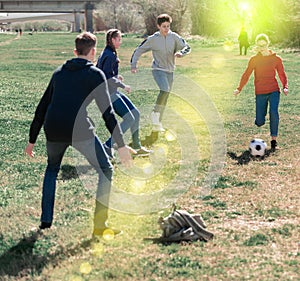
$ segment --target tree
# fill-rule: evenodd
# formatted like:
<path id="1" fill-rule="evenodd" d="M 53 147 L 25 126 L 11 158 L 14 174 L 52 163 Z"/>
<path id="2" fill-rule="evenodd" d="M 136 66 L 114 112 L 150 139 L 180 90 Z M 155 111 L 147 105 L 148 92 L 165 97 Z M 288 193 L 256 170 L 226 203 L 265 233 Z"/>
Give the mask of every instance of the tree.
<path id="1" fill-rule="evenodd" d="M 136 1 L 133 2 L 140 6 L 140 10 L 143 16 L 144 21 L 147 35 L 153 34 L 157 29 L 156 19 L 159 14 L 167 13 L 171 16 L 173 21 L 172 24 L 172 30 L 179 33 L 185 29 L 184 23 L 184 16 L 187 12 L 188 4 L 187 0 L 175 0 L 163 1 L 159 2 L 152 0 L 144 0 Z"/>
<path id="2" fill-rule="evenodd" d="M 105 29 L 116 28 L 124 32 L 130 32 L 135 31 L 141 28 L 140 22 L 144 21 L 143 20 L 138 10 L 137 5 L 133 4 L 132 1 L 118 0 L 103 0 L 98 4 L 94 13 L 95 21 L 96 25 L 94 30 L 101 30 Z"/>

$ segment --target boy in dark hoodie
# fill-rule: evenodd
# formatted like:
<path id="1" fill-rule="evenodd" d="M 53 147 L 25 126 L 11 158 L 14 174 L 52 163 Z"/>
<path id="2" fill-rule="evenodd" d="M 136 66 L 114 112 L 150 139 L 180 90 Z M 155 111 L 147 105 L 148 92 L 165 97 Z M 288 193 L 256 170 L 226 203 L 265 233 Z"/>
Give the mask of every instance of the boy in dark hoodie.
<path id="1" fill-rule="evenodd" d="M 113 167 L 100 141 L 94 131 L 93 123 L 87 115 L 87 107 L 94 99 L 109 131 L 113 136 L 118 146 L 118 150 L 121 162 L 127 166 L 131 165 L 130 149 L 124 143 L 122 132 L 114 114 L 109 96 L 105 77 L 101 70 L 95 67 L 92 62 L 95 58 L 97 41 L 96 36 L 88 32 L 84 32 L 76 37 L 74 53 L 77 57 L 67 61 L 54 72 L 49 84 L 36 109 L 34 118 L 31 124 L 29 135 L 29 141 L 24 152 L 33 158 L 34 154 L 33 149 L 42 126 L 44 126 L 48 159 L 43 183 L 42 204 L 42 209 L 40 229 L 50 228 L 52 224 L 54 208 L 56 181 L 63 157 L 67 148 L 71 146 L 83 154 L 99 175 L 99 179 L 97 191 L 96 206 L 94 216 L 94 235 L 103 235 L 104 231 L 108 229 L 106 223 L 108 216 L 108 205 Z M 115 230 L 113 233 L 117 234 L 121 231 Z"/>

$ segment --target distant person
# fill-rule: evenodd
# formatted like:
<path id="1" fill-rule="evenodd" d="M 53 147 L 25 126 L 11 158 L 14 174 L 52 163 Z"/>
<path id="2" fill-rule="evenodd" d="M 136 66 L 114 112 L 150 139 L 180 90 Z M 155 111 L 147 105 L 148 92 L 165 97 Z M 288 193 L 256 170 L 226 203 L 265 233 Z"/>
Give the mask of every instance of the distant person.
<path id="1" fill-rule="evenodd" d="M 94 235 L 102 235 L 108 227 L 106 223 L 108 216 L 108 205 L 112 179 L 113 167 L 98 137 L 94 132 L 93 123 L 87 114 L 87 107 L 92 101 L 96 102 L 107 127 L 118 145 L 118 150 L 121 162 L 127 166 L 131 164 L 130 148 L 125 146 L 121 130 L 113 112 L 103 72 L 94 66 L 92 62 L 96 53 L 96 36 L 88 32 L 84 32 L 76 37 L 74 53 L 77 57 L 67 61 L 54 72 L 49 84 L 36 109 L 34 118 L 30 126 L 29 141 L 25 151 L 29 156 L 34 157 L 33 149 L 42 126 L 44 126 L 48 159 L 43 183 L 42 204 L 42 209 L 40 229 L 50 228 L 53 221 L 56 181 L 63 157 L 68 147 L 72 146 L 82 154 L 95 169 L 99 175 L 94 220 Z M 119 234 L 120 230 L 114 230 L 115 234 Z"/>
<path id="2" fill-rule="evenodd" d="M 249 80 L 251 74 L 254 70 L 254 80 L 256 100 L 256 113 L 255 124 L 259 127 L 265 124 L 265 117 L 267 113 L 268 104 L 269 106 L 270 131 L 271 139 L 271 150 L 274 152 L 277 146 L 277 141 L 279 122 L 279 114 L 278 110 L 280 98 L 280 89 L 276 77 L 276 71 L 283 86 L 283 93 L 288 96 L 288 81 L 281 58 L 278 56 L 268 48 L 270 42 L 268 36 L 264 34 L 259 34 L 256 38 L 256 46 L 257 54 L 251 57 L 247 67 L 241 78 L 239 85 L 235 91 L 234 89 L 234 95 L 238 95 Z"/>
<path id="3" fill-rule="evenodd" d="M 189 53 L 190 53 L 191 49 L 184 39 L 174 32 L 169 29 L 173 19 L 167 14 L 162 14 L 157 17 L 157 25 L 158 31 L 156 32 L 141 43 L 134 51 L 131 60 L 131 73 L 137 73 L 137 63 L 141 55 L 152 50 L 153 61 L 152 66 L 152 72 L 154 79 L 160 90 L 151 116 L 153 127 L 153 131 L 164 131 L 161 121 L 166 104 L 172 87 L 175 67 L 175 57 L 180 58 Z"/>
<path id="4" fill-rule="evenodd" d="M 109 29 L 106 34 L 106 46 L 105 48 L 99 57 L 96 66 L 103 71 L 107 79 L 110 96 L 115 113 L 119 115 L 123 120 L 121 123 L 121 128 L 123 133 L 130 129 L 132 137 L 132 148 L 136 150 L 136 156 L 145 156 L 149 155 L 150 151 L 141 145 L 139 134 L 140 112 L 128 97 L 128 96 L 118 90 L 118 88 L 122 88 L 129 94 L 131 90 L 131 87 L 123 82 L 123 77 L 119 73 L 119 63 L 120 61 L 117 55 L 117 49 L 120 48 L 122 41 L 121 31 L 117 29 Z M 113 157 L 113 150 L 114 140 L 111 136 L 105 143 L 104 145 L 110 157 Z"/>
<path id="5" fill-rule="evenodd" d="M 244 27 L 242 27 L 238 38 L 239 44 L 240 55 L 242 55 L 243 49 L 244 47 L 244 55 L 247 55 L 247 49 L 248 49 L 250 45 L 248 39 L 248 35 Z"/>

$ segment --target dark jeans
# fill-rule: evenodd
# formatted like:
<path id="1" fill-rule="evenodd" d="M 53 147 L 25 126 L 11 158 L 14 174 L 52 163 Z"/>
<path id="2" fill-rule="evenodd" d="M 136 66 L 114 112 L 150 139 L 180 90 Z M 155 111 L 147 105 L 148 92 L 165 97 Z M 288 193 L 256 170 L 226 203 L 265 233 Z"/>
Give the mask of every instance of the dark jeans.
<path id="1" fill-rule="evenodd" d="M 88 161 L 95 169 L 99 175 L 97 191 L 96 197 L 98 202 L 99 202 L 103 205 L 104 211 L 102 209 L 102 216 L 95 224 L 99 224 L 99 228 L 106 223 L 107 217 L 107 212 L 113 169 L 112 165 L 107 157 L 103 147 L 97 136 L 95 138 L 75 143 L 53 142 L 47 141 L 46 145 L 47 147 L 48 162 L 43 182 L 42 205 L 41 221 L 43 222 L 52 223 L 53 219 L 55 197 L 56 185 L 56 181 L 63 157 L 67 148 L 71 145 L 86 157 Z"/>
<path id="2" fill-rule="evenodd" d="M 120 125 L 123 133 L 130 129 L 132 137 L 132 147 L 135 149 L 139 149 L 141 146 L 139 135 L 139 131 L 140 113 L 135 106 L 127 96 L 120 92 L 116 92 L 111 95 L 111 99 L 114 111 L 119 116 L 123 119 Z M 113 147 L 114 141 L 111 137 L 105 142 L 108 147 Z"/>
<path id="3" fill-rule="evenodd" d="M 242 55 L 242 51 L 244 47 L 244 55 L 247 55 L 247 50 L 249 46 L 247 45 L 249 44 L 240 44 L 239 47 L 240 51 L 240 55 Z"/>
<path id="4" fill-rule="evenodd" d="M 269 103 L 269 108 L 270 130 L 270 135 L 275 137 L 278 135 L 279 119 L 279 114 L 278 110 L 280 98 L 280 93 L 277 91 L 267 94 L 262 94 L 256 95 L 256 115 L 255 124 L 260 127 L 261 126 L 265 124 L 265 117 L 267 113 L 268 105 Z"/>
<path id="5" fill-rule="evenodd" d="M 161 120 L 168 100 L 169 94 L 172 88 L 174 77 L 174 73 L 172 72 L 168 72 L 160 70 L 154 69 L 152 72 L 153 77 L 158 86 L 160 90 L 159 94 L 156 101 L 154 108 L 154 111 L 160 113 L 160 122 Z"/>

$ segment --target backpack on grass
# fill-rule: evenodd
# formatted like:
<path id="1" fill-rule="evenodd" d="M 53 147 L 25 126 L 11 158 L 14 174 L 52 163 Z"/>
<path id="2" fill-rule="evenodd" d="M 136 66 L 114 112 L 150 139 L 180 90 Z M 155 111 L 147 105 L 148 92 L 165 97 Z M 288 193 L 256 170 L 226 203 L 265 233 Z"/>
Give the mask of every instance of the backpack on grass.
<path id="1" fill-rule="evenodd" d="M 168 216 L 164 218 L 160 217 L 158 220 L 159 225 L 163 232 L 162 236 L 160 237 L 160 241 L 165 242 L 169 242 L 192 241 L 198 240 L 207 241 L 213 238 L 214 234 L 206 230 L 206 226 L 203 219 L 200 214 L 194 215 L 191 214 L 186 211 L 182 210 L 177 210 L 174 208 L 173 212 Z"/>

